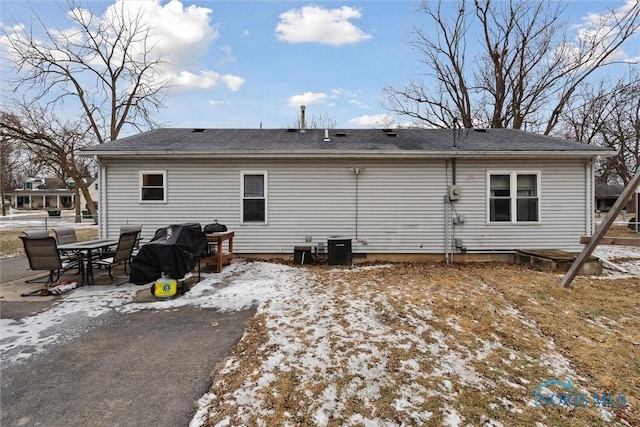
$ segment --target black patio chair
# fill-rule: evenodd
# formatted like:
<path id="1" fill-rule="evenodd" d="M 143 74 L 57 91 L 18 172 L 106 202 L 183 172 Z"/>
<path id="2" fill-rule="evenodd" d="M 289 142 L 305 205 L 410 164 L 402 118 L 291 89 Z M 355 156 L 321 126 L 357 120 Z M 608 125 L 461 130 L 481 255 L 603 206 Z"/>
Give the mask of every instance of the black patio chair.
<path id="1" fill-rule="evenodd" d="M 22 241 L 29 262 L 30 270 L 45 270 L 49 271 L 49 276 L 44 286 L 47 286 L 57 281 L 64 272 L 72 268 L 78 267 L 78 274 L 84 273 L 84 266 L 80 257 L 63 261 L 58 250 L 55 238 L 51 237 L 41 237 L 37 238 L 25 236 L 19 236 Z M 26 283 L 35 282 L 32 280 Z"/>
<path id="2" fill-rule="evenodd" d="M 112 280 L 114 279 L 112 272 L 112 267 L 121 263 L 124 263 L 125 273 L 128 274 L 127 269 L 127 265 L 130 265 L 134 247 L 139 234 L 140 233 L 136 231 L 121 233 L 118 244 L 114 252 L 106 252 L 102 255 L 109 255 L 106 257 L 93 261 L 93 266 L 104 266 L 108 268 L 109 275 Z"/>
<path id="3" fill-rule="evenodd" d="M 33 238 L 40 238 L 49 237 L 50 235 L 48 231 L 46 230 L 30 230 L 26 231 L 22 232 L 28 237 Z"/>
<path id="4" fill-rule="evenodd" d="M 61 228 L 54 228 L 52 229 L 56 238 L 58 244 L 60 245 L 70 243 L 75 243 L 78 241 L 75 229 L 71 227 L 63 227 Z"/>
<path id="5" fill-rule="evenodd" d="M 76 233 L 75 228 L 69 227 L 61 227 L 57 228 L 52 228 L 55 237 L 58 245 L 78 242 Z M 81 259 L 82 255 L 81 251 L 74 251 L 62 250 L 61 253 L 63 261 L 71 261 L 75 260 L 78 261 Z"/>
<path id="6" fill-rule="evenodd" d="M 120 226 L 120 234 L 122 234 L 128 232 L 137 232 L 137 235 L 133 251 L 133 256 L 135 256 L 139 250 L 141 238 L 141 233 L 142 225 L 129 224 L 125 224 Z"/>

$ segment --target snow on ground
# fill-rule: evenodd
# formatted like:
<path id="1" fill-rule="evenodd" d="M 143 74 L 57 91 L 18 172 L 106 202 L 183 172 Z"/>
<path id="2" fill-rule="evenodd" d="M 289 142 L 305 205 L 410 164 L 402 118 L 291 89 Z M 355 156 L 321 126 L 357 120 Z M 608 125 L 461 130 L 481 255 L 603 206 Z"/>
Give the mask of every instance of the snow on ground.
<path id="1" fill-rule="evenodd" d="M 255 423 L 267 425 L 274 412 L 274 386 L 289 374 L 294 375 L 300 394 L 295 398 L 298 406 L 311 413 L 313 425 L 326 426 L 337 420 L 344 420 L 345 425 L 385 426 L 390 421 L 382 415 L 376 415 L 377 409 L 374 402 L 380 400 L 383 392 L 396 388 L 390 406 L 403 413 L 408 424 L 425 425 L 434 416 L 433 412 L 421 409 L 426 398 L 435 399 L 442 403 L 440 410 L 444 425 L 457 426 L 465 424 L 453 404 L 460 386 L 483 390 L 493 390 L 497 385 L 475 370 L 474 362 L 485 359 L 496 349 L 504 350 L 500 341 L 481 340 L 481 351 L 473 352 L 461 345 L 451 343 L 445 333 L 436 326 L 438 321 L 429 308 L 421 304 L 403 303 L 404 314 L 389 321 L 389 314 L 396 312 L 389 302 L 389 295 L 380 295 L 373 287 L 370 292 L 359 287 L 359 295 L 350 294 L 339 280 L 319 283 L 302 270 L 281 270 L 289 290 L 260 307 L 259 312 L 265 314 L 269 338 L 261 347 L 263 354 L 260 364 L 253 372 L 246 372 L 246 379 L 239 387 L 222 394 L 208 393 L 199 402 L 199 409 L 190 426 L 204 426 L 210 406 L 234 413 L 220 420 L 217 425 L 247 425 Z M 559 378 L 578 377 L 571 364 L 556 348 L 553 341 L 544 337 L 535 324 L 527 320 L 516 308 L 508 306 L 501 311 L 504 322 L 518 322 L 524 332 L 545 341 L 544 360 L 536 360 L 509 348 L 512 357 L 545 366 L 550 374 Z M 218 373 L 220 378 L 211 389 L 225 389 L 228 377 L 241 368 L 239 361 L 232 357 Z M 499 400 L 495 403 L 515 413 L 523 410 L 507 399 Z M 285 413 L 284 425 L 296 425 L 300 414 Z M 348 415 L 348 405 L 356 400 L 362 408 L 355 414 Z M 401 361 L 396 352 L 415 350 L 410 358 Z M 343 277 L 363 269 L 356 268 L 349 270 L 334 270 Z M 484 425 L 501 425 L 498 420 L 486 419 Z M 512 387 L 527 389 L 523 385 L 511 383 Z M 390 372 L 389 366 L 397 365 L 396 372 Z M 325 389 L 311 391 L 320 384 Z"/>
<path id="2" fill-rule="evenodd" d="M 245 264 L 232 264 L 219 274 L 202 274 L 206 277 L 181 298 L 147 303 L 134 303 L 134 295 L 143 287 L 130 284 L 118 286 L 87 286 L 78 288 L 66 294 L 48 310 L 16 321 L 9 319 L 0 319 L 1 332 L 0 337 L 0 367 L 23 361 L 34 355 L 43 353 L 51 346 L 66 342 L 80 335 L 102 315 L 108 315 L 113 312 L 126 313 L 148 309 L 156 310 L 171 309 L 186 305 L 191 305 L 217 309 L 221 311 L 235 311 L 261 304 L 270 299 L 276 299 L 289 292 L 285 286 L 289 281 L 289 276 L 297 271 L 281 265 L 266 263 L 249 263 Z"/>
<path id="3" fill-rule="evenodd" d="M 101 286 L 99 287 L 80 287 L 65 295 L 60 301 L 47 310 L 32 316 L 28 316 L 16 321 L 9 319 L 0 319 L 1 332 L 0 337 L 0 367 L 5 368 L 9 365 L 23 361 L 33 356 L 45 352 L 50 346 L 61 344 L 79 336 L 84 333 L 95 318 L 105 315 L 131 301 L 136 290 L 130 287 Z"/>
<path id="4" fill-rule="evenodd" d="M 49 217 L 47 212 L 39 211 L 15 211 L 9 215 L 4 216 L 0 215 L 0 229 L 17 229 L 40 228 L 45 229 L 60 226 L 86 227 L 95 226 L 91 220 L 85 220 L 85 222 L 75 223 L 75 211 L 63 210 L 60 218 Z"/>
<path id="5" fill-rule="evenodd" d="M 231 311 L 257 306 L 259 314 L 265 314 L 268 341 L 264 346 L 265 358 L 240 387 L 225 395 L 205 394 L 199 401 L 199 409 L 191 423 L 193 427 L 202 425 L 212 403 L 222 401 L 235 406 L 235 420 L 248 420 L 256 414 L 267 416 L 273 411 L 267 392 L 286 373 L 294 374 L 300 383 L 326 384 L 323 389 L 298 396 L 312 411 L 314 424 L 320 426 L 331 424 L 331 420 L 342 419 L 350 425 L 385 425 L 384 419 L 376 417 L 373 401 L 379 399 L 383 391 L 397 385 L 385 367 L 397 363 L 396 375 L 403 379 L 390 404 L 395 410 L 403 412 L 412 423 L 425 424 L 434 416 L 433 412 L 421 409 L 425 398 L 434 398 L 442 403 L 439 410 L 445 425 L 465 425 L 452 400 L 459 385 L 480 390 L 491 389 L 496 386 L 474 368 L 473 362 L 487 358 L 494 352 L 510 352 L 508 359 L 531 359 L 492 340 L 482 340 L 477 351 L 452 343 L 437 325 L 441 321 L 455 331 L 461 331 L 456 318 L 436 319 L 429 307 L 419 303 L 403 305 L 406 315 L 401 318 L 389 318 L 394 291 L 381 296 L 374 288 L 358 287 L 363 294 L 353 295 L 342 286 L 352 273 L 369 269 L 387 269 L 392 265 L 384 265 L 328 270 L 327 275 L 335 274 L 335 280 L 320 283 L 308 269 L 263 262 L 231 264 L 221 274 L 204 274 L 205 278 L 180 299 L 135 304 L 132 297 L 142 288 L 134 285 L 81 287 L 65 295 L 48 310 L 19 320 L 1 319 L 0 366 L 5 367 L 44 353 L 50 348 L 73 339 L 100 322 L 101 317 L 143 310 L 163 310 L 188 305 Z M 609 260 L 624 259 L 626 268 L 640 273 L 640 248 L 600 245 L 595 254 Z M 549 340 L 546 355 L 549 372 L 559 378 L 575 375 L 569 363 Z M 529 321 L 514 307 L 502 306 L 503 319 L 520 324 L 525 334 L 544 339 L 535 324 Z M 363 404 L 363 411 L 347 418 L 342 417 L 351 398 Z M 518 412 L 523 403 L 497 399 L 493 404 Z M 237 360 L 232 356 L 218 374 L 225 375 L 238 368 Z M 396 353 L 411 348 L 420 350 L 409 359 L 398 359 Z M 500 425 L 499 420 L 485 419 L 485 425 Z M 509 387 L 529 387 L 525 384 L 507 383 Z M 290 426 L 295 424 L 295 414 L 291 414 Z M 447 379 L 456 377 L 456 385 Z M 233 422 L 228 418 L 219 425 Z M 349 378 L 348 383 L 336 384 Z"/>
<path id="6" fill-rule="evenodd" d="M 617 277 L 621 278 L 630 277 L 640 277 L 640 247 L 611 245 L 598 245 L 594 251 L 593 255 L 607 261 L 613 262 L 616 265 L 623 268 L 627 273 L 621 272 L 605 265 L 605 276 L 601 277 L 608 278 Z"/>

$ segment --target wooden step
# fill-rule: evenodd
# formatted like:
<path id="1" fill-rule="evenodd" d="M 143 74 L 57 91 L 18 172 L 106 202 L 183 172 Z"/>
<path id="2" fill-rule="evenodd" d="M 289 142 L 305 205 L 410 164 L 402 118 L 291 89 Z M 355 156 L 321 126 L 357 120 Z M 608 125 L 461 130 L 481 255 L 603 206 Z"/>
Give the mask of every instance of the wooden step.
<path id="1" fill-rule="evenodd" d="M 519 264 L 529 265 L 539 270 L 549 272 L 567 272 L 579 254 L 555 249 L 522 249 L 516 251 L 515 262 Z M 579 274 L 584 275 L 597 275 L 602 274 L 602 263 L 597 257 L 591 256 L 583 266 Z"/>

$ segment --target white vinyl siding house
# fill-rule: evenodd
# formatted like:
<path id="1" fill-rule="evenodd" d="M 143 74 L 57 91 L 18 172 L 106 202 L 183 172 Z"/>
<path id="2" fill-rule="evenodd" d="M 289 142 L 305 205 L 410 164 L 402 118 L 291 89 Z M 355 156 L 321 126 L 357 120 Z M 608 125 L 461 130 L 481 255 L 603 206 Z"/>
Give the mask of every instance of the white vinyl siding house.
<path id="1" fill-rule="evenodd" d="M 147 240 L 159 228 L 171 224 L 189 222 L 210 223 L 217 220 L 236 232 L 235 250 L 240 253 L 287 253 L 311 236 L 314 243 L 335 235 L 352 236 L 354 252 L 377 253 L 444 253 L 445 211 L 444 195 L 447 189 L 444 159 L 398 164 L 379 162 L 357 162 L 362 171 L 358 177 L 358 193 L 356 198 L 355 176 L 351 169 L 353 162 L 335 162 L 330 166 L 317 162 L 260 162 L 261 169 L 268 172 L 268 201 L 265 205 L 265 216 L 269 222 L 246 221 L 242 214 L 241 179 L 242 163 L 200 161 L 181 166 L 155 160 L 154 167 L 170 169 L 166 202 L 157 208 L 137 201 L 136 189 L 126 184 L 137 176 L 133 160 L 106 167 L 108 187 L 104 224 L 106 235 L 115 235 L 123 223 L 142 223 Z M 465 217 L 464 223 L 456 227 L 456 237 L 461 238 L 468 251 L 491 251 L 524 248 L 557 248 L 576 250 L 580 248 L 577 237 L 585 230 L 585 187 L 581 179 L 585 176 L 585 165 L 572 165 L 568 162 L 550 161 L 534 165 L 540 169 L 540 221 L 531 223 L 491 223 L 487 215 L 486 184 L 487 170 L 501 166 L 500 161 L 458 161 L 458 184 L 464 191 L 455 206 L 456 213 Z M 534 166 L 531 161 L 520 160 L 517 165 Z M 193 185 L 193 176 L 198 176 L 198 186 Z"/>
<path id="2" fill-rule="evenodd" d="M 300 154 L 300 146 L 276 153 L 226 152 L 201 155 L 180 152 L 172 156 L 151 152 L 125 156 L 126 149 L 104 150 L 107 145 L 94 148 L 100 153 L 103 208 L 100 212 L 100 233 L 104 236 L 116 236 L 123 223 L 143 224 L 143 236 L 149 240 L 157 229 L 172 224 L 195 222 L 205 225 L 216 220 L 235 231 L 234 252 L 249 254 L 292 254 L 294 246 L 324 242 L 331 236 L 351 237 L 354 254 L 443 254 L 447 249 L 454 250 L 453 239 L 469 253 L 503 252 L 518 249 L 549 249 L 580 250 L 579 236 L 592 231 L 592 163 L 597 155 L 609 151 L 595 149 L 573 155 L 539 155 L 534 152 L 466 155 L 462 152 L 427 154 L 416 152 L 391 151 L 388 155 L 366 145 L 362 152 Z M 154 204 L 140 200 L 140 176 L 144 173 L 163 171 L 164 203 Z M 502 199 L 502 213 L 509 213 L 505 221 L 492 218 L 492 203 L 497 197 Z M 449 203 L 446 196 L 453 183 L 461 189 L 460 198 Z M 404 131 L 399 131 L 399 138 L 388 138 L 396 144 L 403 142 Z M 491 138 L 490 131 L 480 137 Z M 497 186 L 492 190 L 493 176 Z M 308 138 L 295 134 L 292 138 Z M 447 228 L 446 217 L 451 218 Z"/>

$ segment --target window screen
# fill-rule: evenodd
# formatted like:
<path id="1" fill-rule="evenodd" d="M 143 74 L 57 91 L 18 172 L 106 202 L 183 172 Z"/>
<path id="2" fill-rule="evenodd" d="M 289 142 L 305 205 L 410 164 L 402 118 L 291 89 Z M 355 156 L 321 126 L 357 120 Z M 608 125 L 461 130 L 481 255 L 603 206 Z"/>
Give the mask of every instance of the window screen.
<path id="1" fill-rule="evenodd" d="M 258 222 L 262 223 L 266 222 L 266 206 L 265 185 L 266 177 L 264 173 L 256 174 L 243 174 L 243 179 L 242 222 Z"/>

